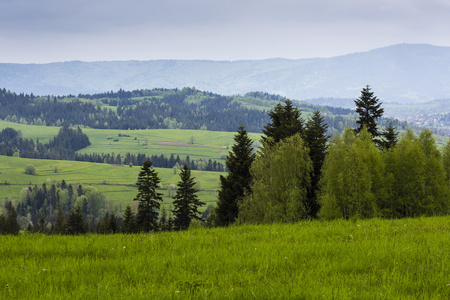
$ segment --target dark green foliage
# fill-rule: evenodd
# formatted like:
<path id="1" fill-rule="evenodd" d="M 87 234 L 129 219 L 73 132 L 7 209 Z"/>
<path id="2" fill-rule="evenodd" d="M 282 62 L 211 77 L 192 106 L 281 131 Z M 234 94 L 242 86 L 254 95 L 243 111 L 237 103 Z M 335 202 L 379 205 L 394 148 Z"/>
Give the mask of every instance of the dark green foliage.
<path id="1" fill-rule="evenodd" d="M 65 229 L 65 218 L 63 210 L 61 206 L 60 206 L 57 213 L 53 229 L 53 232 L 56 234 L 63 234 Z"/>
<path id="2" fill-rule="evenodd" d="M 381 138 L 380 144 L 381 148 L 385 150 L 388 150 L 392 148 L 397 144 L 398 140 L 398 133 L 393 125 L 392 120 L 391 121 L 390 119 L 388 127 L 381 133 L 382 140 Z"/>
<path id="3" fill-rule="evenodd" d="M 104 214 L 104 216 L 97 224 L 97 233 L 102 234 L 107 234 L 111 233 L 110 222 L 110 216 L 108 212 Z"/>
<path id="4" fill-rule="evenodd" d="M 177 188 L 176 195 L 172 198 L 174 199 L 173 203 L 172 203 L 174 207 L 172 211 L 174 218 L 174 230 L 183 230 L 188 229 L 192 219 L 201 220 L 200 213 L 197 208 L 205 204 L 204 202 L 201 202 L 196 194 L 197 191 L 194 187 L 196 183 L 194 181 L 195 177 L 191 177 L 191 172 L 186 163 L 178 176 L 180 176 L 180 180 L 177 184 Z"/>
<path id="5" fill-rule="evenodd" d="M 319 110 L 315 110 L 311 118 L 306 122 L 306 126 L 304 136 L 305 145 L 309 148 L 309 155 L 313 165 L 313 171 L 311 175 L 311 186 L 308 192 L 308 199 L 307 208 L 311 217 L 316 217 L 321 205 L 317 202 L 317 195 L 319 187 L 318 185 L 321 175 L 321 171 L 325 158 L 327 150 L 327 143 L 329 138 L 326 134 L 328 127 L 323 118 Z"/>
<path id="6" fill-rule="evenodd" d="M 130 205 L 128 205 L 125 210 L 123 217 L 122 230 L 123 233 L 133 233 L 137 232 L 136 227 L 136 219 L 134 213 L 133 213 Z"/>
<path id="7" fill-rule="evenodd" d="M 85 217 L 80 206 L 77 206 L 76 209 L 71 211 L 68 216 L 65 230 L 67 234 L 76 235 L 82 234 L 86 233 L 88 228 L 85 219 Z"/>
<path id="8" fill-rule="evenodd" d="M 8 234 L 16 235 L 20 232 L 20 227 L 17 221 L 17 215 L 16 211 L 14 207 L 10 201 L 5 201 L 5 208 L 7 213 L 6 217 L 5 228 L 5 233 Z"/>
<path id="9" fill-rule="evenodd" d="M 270 118 L 271 122 L 264 126 L 262 140 L 264 147 L 268 146 L 272 146 L 282 140 L 286 138 L 294 135 L 298 133 L 303 134 L 303 121 L 301 118 L 301 111 L 297 107 L 293 106 L 292 101 L 287 98 L 284 102 L 284 106 L 279 102 L 268 114 Z"/>
<path id="10" fill-rule="evenodd" d="M 119 228 L 118 218 L 117 217 L 115 213 L 114 212 L 110 214 L 109 221 L 109 226 L 110 232 L 114 234 L 118 232 Z"/>
<path id="11" fill-rule="evenodd" d="M 83 133 L 79 127 L 75 130 L 70 128 L 67 126 L 63 126 L 53 140 L 47 144 L 43 144 L 38 141 L 35 143 L 33 139 L 22 139 L 19 133 L 11 128 L 7 128 L 0 132 L 0 155 L 12 156 L 17 150 L 20 154 L 20 157 L 28 158 L 49 159 L 61 159 L 72 160 L 76 158 L 75 152 L 90 145 L 88 137 Z"/>
<path id="12" fill-rule="evenodd" d="M 218 193 L 218 199 L 217 206 L 214 211 L 213 223 L 217 226 L 226 226 L 234 222 L 237 217 L 239 212 L 238 207 L 238 200 L 243 197 L 245 190 L 249 189 L 252 177 L 251 176 L 250 169 L 251 165 L 255 159 L 255 155 L 252 146 L 253 144 L 242 124 L 239 128 L 237 133 L 234 137 L 235 142 L 227 156 L 226 161 L 228 172 L 227 176 L 220 176 L 221 186 Z"/>
<path id="13" fill-rule="evenodd" d="M 1 213 L 0 214 L 0 234 L 6 234 L 6 220 L 5 216 Z"/>
<path id="14" fill-rule="evenodd" d="M 139 174 L 137 183 L 138 189 L 138 193 L 136 196 L 135 200 L 139 201 L 137 217 L 137 224 L 138 230 L 143 232 L 156 231 L 157 229 L 158 213 L 157 211 L 160 207 L 160 202 L 162 202 L 162 194 L 157 192 L 156 189 L 160 181 L 156 171 L 152 169 L 152 161 L 145 161 Z"/>
<path id="15" fill-rule="evenodd" d="M 362 89 L 360 97 L 354 101 L 356 105 L 356 111 L 359 115 L 359 119 L 355 122 L 359 125 L 358 126 L 355 131 L 358 133 L 363 129 L 364 125 L 374 140 L 377 136 L 378 138 L 377 121 L 383 114 L 385 109 L 381 108 L 381 103 L 378 103 L 379 99 L 375 96 L 368 84 L 366 87 Z"/>

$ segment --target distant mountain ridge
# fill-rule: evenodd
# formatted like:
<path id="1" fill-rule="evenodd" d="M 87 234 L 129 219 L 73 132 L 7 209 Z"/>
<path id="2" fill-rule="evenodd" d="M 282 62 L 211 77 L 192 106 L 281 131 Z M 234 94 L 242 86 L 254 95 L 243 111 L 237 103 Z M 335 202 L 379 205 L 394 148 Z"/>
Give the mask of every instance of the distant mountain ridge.
<path id="1" fill-rule="evenodd" d="M 384 102 L 412 103 L 440 99 L 450 98 L 450 47 L 442 47 L 423 44 L 399 44 L 369 51 L 328 58 L 302 59 L 295 60 L 278 58 L 278 59 L 232 61 L 166 60 L 138 61 L 84 62 L 77 61 L 43 64 L 0 64 L 0 88 L 5 88 L 17 93 L 33 93 L 37 95 L 61 95 L 85 93 L 94 93 L 121 89 L 128 90 L 159 87 L 170 88 L 195 87 L 199 89 L 226 95 L 241 94 L 251 91 L 260 91 L 280 95 L 299 100 L 318 98 L 355 98 L 359 96 L 359 91 L 367 84 L 371 85 L 376 95 Z"/>

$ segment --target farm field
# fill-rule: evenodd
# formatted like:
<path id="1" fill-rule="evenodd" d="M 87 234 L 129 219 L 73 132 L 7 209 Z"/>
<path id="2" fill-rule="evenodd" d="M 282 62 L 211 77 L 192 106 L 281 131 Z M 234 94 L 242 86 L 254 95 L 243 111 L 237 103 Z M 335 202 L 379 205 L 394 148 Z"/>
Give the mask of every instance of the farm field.
<path id="1" fill-rule="evenodd" d="M 8 195 L 17 200 L 20 200 L 20 191 L 24 188 L 36 184 L 40 185 L 50 182 L 60 182 L 64 179 L 69 184 L 81 183 L 94 186 L 99 190 L 116 205 L 121 205 L 123 210 L 128 205 L 137 194 L 137 187 L 133 186 L 136 182 L 141 168 L 137 166 L 132 167 L 82 162 L 47 160 L 28 159 L 4 156 L 0 156 L 0 195 L 4 200 Z M 215 172 L 197 171 L 193 170 L 192 174 L 199 183 L 199 187 L 200 191 L 198 195 L 200 199 L 208 204 L 216 203 L 217 195 L 216 191 L 219 187 L 219 176 L 224 173 Z M 180 180 L 178 175 L 171 169 L 155 168 L 161 180 L 162 186 L 159 192 L 163 193 L 164 199 L 163 206 L 167 206 L 173 201 L 168 195 L 167 189 L 171 184 L 175 184 Z M 24 173 L 24 169 L 27 164 L 33 164 L 36 168 L 36 175 L 29 175 Z M 206 209 L 205 205 L 202 209 Z"/>
<path id="2" fill-rule="evenodd" d="M 450 299 L 450 217 L 424 218 L 393 220 L 319 221 L 308 221 L 292 224 L 250 225 L 208 229 L 198 228 L 182 232 L 124 235 L 47 236 L 39 234 L 12 236 L 1 236 L 0 298 L 7 299 L 252 299 Z"/>
<path id="3" fill-rule="evenodd" d="M 197 160 L 202 158 L 214 160 L 224 163 L 228 148 L 232 146 L 234 142 L 233 138 L 236 132 L 207 131 L 197 130 L 169 129 L 126 130 L 96 129 L 84 128 L 82 130 L 89 138 L 92 145 L 77 152 L 82 153 L 111 153 L 124 155 L 128 152 L 132 154 L 160 155 L 163 154 L 169 158 L 172 153 L 176 157 L 178 154 L 182 159 L 189 155 L 191 159 Z M 39 141 L 45 143 L 58 134 L 59 127 L 54 127 L 29 125 L 0 121 L 0 130 L 9 127 L 22 131 L 23 138 L 39 138 Z M 255 141 L 255 145 L 258 145 L 261 135 L 257 133 L 249 133 L 249 137 Z M 129 135 L 129 137 L 125 136 L 119 137 L 119 134 Z M 118 142 L 113 140 L 118 138 Z"/>

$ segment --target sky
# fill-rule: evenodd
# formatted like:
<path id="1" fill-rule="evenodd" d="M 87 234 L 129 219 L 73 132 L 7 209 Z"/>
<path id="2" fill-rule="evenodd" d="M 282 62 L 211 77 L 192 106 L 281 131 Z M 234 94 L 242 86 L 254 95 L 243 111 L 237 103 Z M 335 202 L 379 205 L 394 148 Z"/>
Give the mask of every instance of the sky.
<path id="1" fill-rule="evenodd" d="M 330 57 L 369 50 L 401 43 L 421 43 L 442 46 L 450 46 L 450 0 L 219 0 L 18 0 L 0 0 L 0 63 L 44 63 L 79 60 L 90 61 L 179 59 L 196 60 L 233 60 L 279 58 L 297 59 L 319 57 Z"/>

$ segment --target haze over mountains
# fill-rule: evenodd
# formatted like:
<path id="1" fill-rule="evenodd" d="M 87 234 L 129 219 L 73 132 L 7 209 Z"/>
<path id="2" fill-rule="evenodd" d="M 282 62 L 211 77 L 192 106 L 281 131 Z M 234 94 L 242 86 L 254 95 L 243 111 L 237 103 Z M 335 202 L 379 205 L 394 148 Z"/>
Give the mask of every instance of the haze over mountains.
<path id="1" fill-rule="evenodd" d="M 102 92 L 121 89 L 128 90 L 159 87 L 168 88 L 193 87 L 226 95 L 241 94 L 251 91 L 261 91 L 280 95 L 299 100 L 327 97 L 340 98 L 357 98 L 363 85 L 370 84 L 378 97 L 384 102 L 415 103 L 438 99 L 450 98 L 450 47 L 443 47 L 421 44 L 400 44 L 364 52 L 329 58 L 322 58 L 293 60 L 281 58 L 262 60 L 226 61 L 196 61 L 176 60 L 83 62 L 77 61 L 43 64 L 0 64 L 0 86 L 17 93 L 33 93 L 37 95 L 60 95 Z"/>

